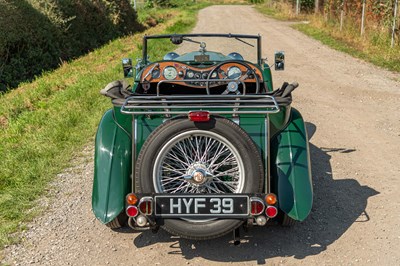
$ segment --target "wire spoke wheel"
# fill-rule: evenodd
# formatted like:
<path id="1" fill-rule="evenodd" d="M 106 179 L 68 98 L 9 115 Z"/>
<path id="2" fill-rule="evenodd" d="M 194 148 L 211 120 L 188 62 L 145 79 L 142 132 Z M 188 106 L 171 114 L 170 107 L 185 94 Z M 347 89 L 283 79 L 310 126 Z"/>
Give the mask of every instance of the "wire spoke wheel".
<path id="1" fill-rule="evenodd" d="M 243 161 L 235 147 L 225 138 L 219 135 L 209 131 L 194 130 L 182 133 L 168 141 L 157 156 L 154 166 L 153 177 L 156 192 L 161 193 L 238 193 L 242 192 L 245 180 L 244 173 Z"/>
<path id="2" fill-rule="evenodd" d="M 243 129 L 230 120 L 220 117 L 211 117 L 209 122 L 195 123 L 184 117 L 168 120 L 152 132 L 143 145 L 138 156 L 135 175 L 137 181 L 136 185 L 139 193 L 196 194 L 200 193 L 205 194 L 252 193 L 262 191 L 263 181 L 263 165 L 259 151 L 254 143 Z M 162 227 L 170 233 L 192 239 L 211 239 L 227 234 L 242 224 L 244 220 L 238 219 L 216 219 L 196 218 L 185 219 L 180 218 L 164 218 Z"/>

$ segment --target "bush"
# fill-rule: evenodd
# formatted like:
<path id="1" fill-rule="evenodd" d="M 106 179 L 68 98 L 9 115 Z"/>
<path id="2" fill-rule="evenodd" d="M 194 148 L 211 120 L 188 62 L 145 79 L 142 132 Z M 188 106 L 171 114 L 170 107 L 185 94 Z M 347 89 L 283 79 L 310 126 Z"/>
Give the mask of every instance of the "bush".
<path id="1" fill-rule="evenodd" d="M 300 8 L 302 12 L 309 12 L 314 10 L 315 4 L 315 0 L 301 0 L 300 3 Z M 293 6 L 296 6 L 296 0 L 291 0 Z"/>
<path id="2" fill-rule="evenodd" d="M 190 5 L 190 3 L 196 1 L 194 0 L 146 0 L 145 6 L 152 8 L 152 7 L 171 8 L 186 6 Z"/>
<path id="3" fill-rule="evenodd" d="M 32 80 L 36 76 L 41 74 L 43 70 L 48 70 L 57 67 L 60 63 L 77 57 L 91 50 L 100 46 L 117 37 L 143 29 L 136 20 L 136 15 L 128 0 L 78 0 L 74 1 L 48 0 L 7 0 L 0 2 L 0 56 L 0 92 L 10 88 L 16 88 L 20 82 Z"/>

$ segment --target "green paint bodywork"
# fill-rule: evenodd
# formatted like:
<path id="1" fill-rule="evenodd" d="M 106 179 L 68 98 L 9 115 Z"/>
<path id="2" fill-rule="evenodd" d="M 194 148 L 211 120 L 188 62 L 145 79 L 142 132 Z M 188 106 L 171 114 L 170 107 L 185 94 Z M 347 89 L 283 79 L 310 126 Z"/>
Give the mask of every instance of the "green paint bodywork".
<path id="1" fill-rule="evenodd" d="M 266 84 L 269 91 L 273 91 L 273 83 L 271 71 L 270 66 L 268 64 L 264 64 L 264 68 L 262 72 L 263 74 L 263 79 Z"/>
<path id="2" fill-rule="evenodd" d="M 270 145 L 271 157 L 271 176 L 272 192 L 276 193 L 278 197 L 279 207 L 292 218 L 296 220 L 304 220 L 310 211 L 312 204 L 312 186 L 307 135 L 303 119 L 298 111 L 288 107 L 283 107 L 279 113 L 270 115 L 270 133 L 273 137 Z M 131 192 L 131 142 L 132 116 L 120 113 L 120 107 L 117 106 L 105 113 L 100 123 L 96 138 L 95 163 L 95 174 L 92 203 L 94 212 L 97 218 L 104 223 L 108 223 L 122 211 L 125 205 L 124 201 L 125 195 Z M 265 134 L 265 117 L 254 115 L 241 115 L 239 124 L 247 132 L 258 148 L 264 160 Z M 137 155 L 147 138 L 157 127 L 163 123 L 164 119 L 159 116 L 150 117 L 142 116 L 136 116 Z M 113 113 L 118 123 L 124 130 L 117 126 Z"/>
<path id="3" fill-rule="evenodd" d="M 298 110 L 292 109 L 290 122 L 285 129 L 273 138 L 271 142 L 271 179 L 273 190 L 277 195 L 278 199 L 279 207 L 293 219 L 302 221 L 307 217 L 312 208 L 313 194 L 308 142 L 307 134 L 304 122 Z"/>
<path id="4" fill-rule="evenodd" d="M 113 110 L 108 110 L 104 115 L 99 125 L 96 137 L 94 171 L 94 178 L 92 198 L 92 208 L 95 215 L 102 223 L 107 223 L 111 221 L 123 211 L 125 204 L 125 195 L 129 193 L 131 189 L 131 181 L 130 177 L 131 171 L 131 149 L 132 145 L 130 136 L 116 124 Z M 128 120 L 130 116 L 125 116 Z"/>
<path id="5" fill-rule="evenodd" d="M 304 220 L 311 211 L 313 196 L 308 141 L 306 129 L 300 113 L 289 106 L 280 106 L 280 113 L 269 114 L 270 158 L 270 169 L 271 191 L 277 195 L 279 208 L 295 220 Z M 96 137 L 95 150 L 95 166 L 92 203 L 92 207 L 96 217 L 103 223 L 109 223 L 123 211 L 125 206 L 125 196 L 132 191 L 132 139 L 132 115 L 121 114 L 121 106 L 114 103 L 114 107 L 106 112 L 100 122 Z M 266 133 L 265 128 L 265 116 L 259 115 L 239 115 L 239 124 L 250 136 L 258 148 L 265 164 Z M 145 141 L 152 132 L 167 119 L 162 116 L 152 115 L 154 116 L 136 115 L 135 119 L 136 131 L 136 156 L 138 155 Z M 262 70 L 264 82 L 268 91 L 273 91 L 271 68 L 265 63 Z M 140 78 L 143 65 L 136 73 L 133 89 L 135 91 Z M 233 117 L 226 116 L 229 120 Z"/>

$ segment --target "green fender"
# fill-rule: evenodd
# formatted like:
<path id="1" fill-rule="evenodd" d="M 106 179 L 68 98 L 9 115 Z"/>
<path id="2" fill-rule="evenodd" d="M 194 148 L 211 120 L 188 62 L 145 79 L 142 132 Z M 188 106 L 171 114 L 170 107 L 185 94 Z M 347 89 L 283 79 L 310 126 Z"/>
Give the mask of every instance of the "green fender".
<path id="1" fill-rule="evenodd" d="M 131 182 L 130 178 L 131 168 L 131 136 L 124 130 L 115 123 L 113 110 L 108 110 L 103 116 L 100 122 L 96 136 L 95 149 L 94 172 L 94 177 L 92 199 L 92 208 L 95 215 L 101 222 L 108 223 L 120 214 L 124 210 L 125 204 L 125 197 L 129 192 Z"/>
<path id="2" fill-rule="evenodd" d="M 271 182 L 273 190 L 277 195 L 278 199 L 279 208 L 290 217 L 296 220 L 303 221 L 311 211 L 313 199 L 313 192 L 308 140 L 306 128 L 301 114 L 292 107 L 291 113 L 291 117 L 287 126 L 280 133 L 273 137 L 271 144 Z"/>

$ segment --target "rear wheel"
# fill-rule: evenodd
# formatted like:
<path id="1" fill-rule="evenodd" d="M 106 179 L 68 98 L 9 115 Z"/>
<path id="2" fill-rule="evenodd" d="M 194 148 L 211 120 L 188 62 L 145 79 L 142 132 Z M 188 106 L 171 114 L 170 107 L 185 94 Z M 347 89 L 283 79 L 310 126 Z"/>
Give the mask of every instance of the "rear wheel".
<path id="1" fill-rule="evenodd" d="M 108 223 L 106 223 L 106 226 L 112 229 L 118 229 L 124 227 L 127 223 L 128 218 L 124 211 L 120 213 L 120 214 L 111 221 Z"/>
<path id="2" fill-rule="evenodd" d="M 279 218 L 279 222 L 282 226 L 286 227 L 290 227 L 294 226 L 297 222 L 297 221 L 287 215 L 287 214 L 282 211 L 281 212 L 281 216 Z"/>
<path id="3" fill-rule="evenodd" d="M 140 192 L 175 193 L 253 193 L 262 191 L 263 171 L 263 166 L 258 149 L 248 135 L 238 125 L 227 119 L 219 117 L 213 117 L 207 122 L 196 123 L 184 118 L 180 118 L 168 121 L 156 129 L 145 142 L 138 157 L 136 175 Z M 163 228 L 173 234 L 192 239 L 209 239 L 223 235 L 233 230 L 242 224 L 242 220 L 226 219 L 222 220 L 204 219 L 165 219 Z"/>

